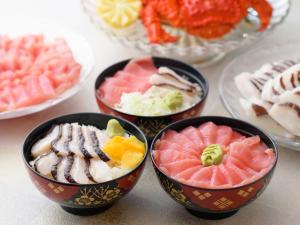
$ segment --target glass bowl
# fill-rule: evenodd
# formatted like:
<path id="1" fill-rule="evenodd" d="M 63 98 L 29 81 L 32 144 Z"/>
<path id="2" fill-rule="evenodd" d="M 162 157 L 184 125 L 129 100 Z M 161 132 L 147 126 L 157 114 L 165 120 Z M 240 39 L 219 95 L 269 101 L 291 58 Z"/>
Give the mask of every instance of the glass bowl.
<path id="1" fill-rule="evenodd" d="M 166 30 L 172 34 L 177 35 L 181 37 L 177 43 L 160 45 L 158 44 L 150 44 L 148 41 L 145 29 L 140 20 L 129 27 L 125 29 L 114 29 L 108 26 L 97 14 L 98 0 L 81 0 L 82 6 L 84 10 L 89 17 L 91 22 L 94 24 L 110 38 L 119 42 L 128 47 L 137 49 L 147 54 L 165 57 L 171 57 L 201 66 L 206 66 L 218 61 L 220 59 L 227 53 L 234 50 L 249 44 L 254 43 L 269 33 L 283 21 L 288 14 L 290 7 L 290 0 L 269 0 L 274 9 L 272 18 L 269 26 L 267 30 L 263 32 L 258 32 L 259 22 L 258 15 L 253 9 L 249 9 L 248 17 L 232 32 L 224 37 L 213 41 L 207 41 L 188 34 L 181 30 L 165 26 Z"/>
<path id="2" fill-rule="evenodd" d="M 14 118 L 23 116 L 38 112 L 46 109 L 60 103 L 76 94 L 80 89 L 88 76 L 92 70 L 94 65 L 94 56 L 91 48 L 86 39 L 79 34 L 70 29 L 58 24 L 51 21 L 45 20 L 42 18 L 22 18 L 16 19 L 14 16 L 14 19 L 7 19 L 11 22 L 6 24 L 6 21 L 0 21 L 1 31 L 2 33 L 11 37 L 17 37 L 21 35 L 36 34 L 43 34 L 47 40 L 52 40 L 59 37 L 64 38 L 67 42 L 73 53 L 75 59 L 82 67 L 80 78 L 77 84 L 63 93 L 57 97 L 53 99 L 44 102 L 40 104 L 22 108 L 10 111 L 0 112 L 0 120 Z M 22 26 L 20 26 L 20 21 L 22 21 Z"/>
<path id="3" fill-rule="evenodd" d="M 285 43 L 269 45 L 265 45 L 262 47 L 254 49 L 232 61 L 224 70 L 219 82 L 219 92 L 222 102 L 229 113 L 235 118 L 245 120 L 252 123 L 270 133 L 271 136 L 282 146 L 298 151 L 300 151 L 300 137 L 296 137 L 292 135 L 273 120 L 267 116 L 265 120 L 260 119 L 257 117 L 251 117 L 246 114 L 240 104 L 239 99 L 242 96 L 236 86 L 233 78 L 242 72 L 253 72 L 260 68 L 264 64 L 284 59 L 300 59 L 300 41 L 290 41 Z"/>

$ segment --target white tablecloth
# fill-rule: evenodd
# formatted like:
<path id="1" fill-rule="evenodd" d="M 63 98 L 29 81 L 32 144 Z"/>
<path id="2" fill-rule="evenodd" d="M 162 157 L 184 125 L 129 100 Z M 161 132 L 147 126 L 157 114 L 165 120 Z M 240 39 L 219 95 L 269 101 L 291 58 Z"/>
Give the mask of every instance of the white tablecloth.
<path id="1" fill-rule="evenodd" d="M 84 111 L 93 112 L 99 112 L 95 102 L 93 89 L 94 81 L 99 72 L 109 65 L 119 60 L 141 55 L 138 51 L 125 48 L 107 38 L 91 24 L 81 8 L 79 0 L 0 0 L 0 21 L 15 15 L 34 16 L 47 18 L 64 24 L 83 34 L 88 40 L 92 46 L 96 57 L 96 65 L 89 79 L 78 94 L 64 103 L 43 112 L 21 118 L 8 120 L 0 122 L 0 225 L 34 225 L 63 224 L 68 225 L 83 224 L 87 225 L 106 224 L 134 224 L 138 225 L 171 224 L 211 224 L 234 225 L 293 225 L 300 224 L 300 179 L 300 153 L 280 148 L 279 162 L 272 181 L 262 196 L 253 203 L 243 209 L 233 217 L 220 221 L 204 221 L 189 214 L 180 206 L 168 197 L 161 188 L 158 183 L 151 165 L 149 161 L 141 179 L 132 192 L 103 214 L 89 217 L 80 217 L 71 215 L 65 212 L 56 204 L 48 200 L 37 191 L 29 179 L 22 161 L 21 149 L 24 138 L 28 132 L 40 123 L 50 118 L 64 114 Z M 209 80 L 211 88 L 204 115 L 227 115 L 218 97 L 217 81 L 227 63 L 246 49 L 229 55 L 216 65 L 201 70 Z M 258 44 L 263 48 L 265 43 L 273 43 L 300 38 L 299 24 L 300 20 L 300 1 L 294 0 L 291 13 L 283 25 L 270 36 Z"/>

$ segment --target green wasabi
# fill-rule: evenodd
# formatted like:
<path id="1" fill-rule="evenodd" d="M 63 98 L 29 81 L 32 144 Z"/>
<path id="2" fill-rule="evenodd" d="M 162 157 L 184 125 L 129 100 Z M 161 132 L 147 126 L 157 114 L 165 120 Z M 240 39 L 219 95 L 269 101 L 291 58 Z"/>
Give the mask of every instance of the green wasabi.
<path id="1" fill-rule="evenodd" d="M 206 166 L 205 167 L 213 165 L 217 165 L 221 163 L 223 156 L 223 152 L 221 146 L 217 144 L 212 144 L 208 146 L 204 149 L 204 150 L 201 156 L 202 165 Z"/>
<path id="2" fill-rule="evenodd" d="M 164 99 L 163 99 L 166 104 L 171 110 L 175 110 L 177 108 L 181 107 L 183 103 L 183 96 L 181 92 L 176 90 L 174 91 L 172 91 L 165 96 Z"/>
<path id="3" fill-rule="evenodd" d="M 107 124 L 107 126 L 106 131 L 109 137 L 119 136 L 123 136 L 125 134 L 125 130 L 124 129 L 116 119 L 110 119 Z"/>

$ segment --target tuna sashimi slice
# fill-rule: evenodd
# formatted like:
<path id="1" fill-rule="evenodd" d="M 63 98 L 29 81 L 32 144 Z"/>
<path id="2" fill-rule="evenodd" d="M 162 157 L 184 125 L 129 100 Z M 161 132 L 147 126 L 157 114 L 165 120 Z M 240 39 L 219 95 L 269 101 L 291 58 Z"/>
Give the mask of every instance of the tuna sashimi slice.
<path id="1" fill-rule="evenodd" d="M 157 164 L 165 164 L 171 162 L 187 159 L 198 159 L 194 156 L 192 156 L 182 151 L 178 151 L 171 149 L 167 149 L 163 151 L 155 150 L 153 151 L 153 155 L 155 160 Z"/>
<path id="2" fill-rule="evenodd" d="M 168 149 L 172 149 L 176 151 L 182 151 L 182 150 L 181 146 L 175 143 L 164 140 L 158 140 L 155 144 L 155 148 L 156 150 L 160 150 L 162 151 Z"/>
<path id="3" fill-rule="evenodd" d="M 184 149 L 193 149 L 199 156 L 200 154 L 200 148 L 193 142 L 184 135 L 175 131 L 171 130 L 170 130 L 163 134 L 163 136 L 162 139 L 175 143 L 179 145 Z"/>
<path id="4" fill-rule="evenodd" d="M 195 150 L 188 148 L 184 148 L 180 145 L 173 142 L 168 141 L 164 140 L 161 140 L 156 143 L 155 148 L 157 150 L 163 151 L 167 149 L 171 149 L 175 151 L 183 152 L 191 156 L 197 157 L 198 155 L 198 154 Z"/>
<path id="5" fill-rule="evenodd" d="M 223 173 L 221 169 L 217 166 L 213 168 L 213 173 L 211 179 L 210 186 L 215 187 L 222 185 L 229 184 L 227 183 L 227 179 L 226 177 Z"/>
<path id="6" fill-rule="evenodd" d="M 229 172 L 224 165 L 225 164 L 220 164 L 219 167 L 219 169 L 222 173 L 226 179 L 226 183 L 231 186 L 233 185 L 233 180 L 230 173 Z"/>
<path id="7" fill-rule="evenodd" d="M 235 165 L 239 168 L 248 172 L 249 174 L 254 175 L 257 173 L 257 172 L 248 166 L 248 165 L 237 158 L 233 157 L 228 157 L 228 159 L 226 159 Z"/>
<path id="8" fill-rule="evenodd" d="M 224 147 L 228 145 L 231 141 L 233 133 L 233 132 L 232 128 L 231 128 L 227 126 L 218 126 L 217 132 L 216 143 L 217 144 L 218 144 Z"/>
<path id="9" fill-rule="evenodd" d="M 27 106 L 32 105 L 32 100 L 29 95 L 25 87 L 26 86 L 20 85 L 16 87 L 12 90 L 14 96 L 16 100 L 15 104 L 16 108 L 20 107 L 24 107 Z"/>
<path id="10" fill-rule="evenodd" d="M 202 165 L 198 165 L 193 167 L 188 168 L 185 170 L 179 173 L 175 176 L 178 180 L 182 181 L 186 181 L 187 180 L 194 174 L 202 168 L 204 167 Z"/>
<path id="11" fill-rule="evenodd" d="M 200 165 L 200 161 L 196 159 L 183 159 L 185 160 L 181 160 L 169 163 L 163 164 L 162 164 L 159 166 L 161 170 L 165 172 L 167 174 L 171 176 L 174 176 L 180 172 L 181 172 L 187 169 L 188 168 L 193 167 L 199 165 Z"/>
<path id="12" fill-rule="evenodd" d="M 227 164 L 224 166 L 226 169 L 229 175 L 232 182 L 232 185 L 235 185 L 240 183 L 245 179 L 247 179 L 247 176 L 245 174 L 237 172 L 235 168 L 237 167 L 231 166 L 234 164 L 230 163 L 228 164 L 230 165 Z"/>
<path id="13" fill-rule="evenodd" d="M 232 138 L 231 139 L 231 143 L 244 140 L 246 137 L 243 135 L 235 131 L 233 131 Z"/>
<path id="14" fill-rule="evenodd" d="M 217 132 L 218 127 L 213 123 L 212 122 L 208 122 L 203 124 L 198 128 L 200 130 L 203 140 L 206 146 L 213 144 L 216 144 Z"/>
<path id="15" fill-rule="evenodd" d="M 194 143 L 198 148 L 198 149 L 202 150 L 205 146 L 204 142 L 202 138 L 201 133 L 197 128 L 190 126 L 179 132 L 184 135 Z M 200 155 L 202 152 L 203 151 L 200 151 Z"/>
<path id="16" fill-rule="evenodd" d="M 211 166 L 207 167 L 204 167 L 200 170 L 195 173 L 190 177 L 189 181 L 193 181 L 200 182 L 200 181 L 205 183 L 210 184 L 211 179 L 213 174 L 213 169 L 214 171 L 215 166 Z"/>
<path id="17" fill-rule="evenodd" d="M 140 76 L 148 76 L 158 72 L 158 70 L 153 63 L 153 61 L 151 57 L 145 57 L 143 58 L 135 59 L 130 61 L 126 66 L 124 69 L 124 71 L 135 74 L 135 75 Z"/>
<path id="18" fill-rule="evenodd" d="M 246 138 L 246 139 L 240 142 L 236 142 L 230 145 L 230 150 L 229 148 L 230 153 L 230 157 L 234 157 L 238 159 L 247 165 L 247 166 L 256 171 L 259 171 L 272 163 L 275 158 L 274 154 L 272 150 L 266 150 L 266 147 L 260 143 L 260 141 L 259 137 L 255 136 L 255 137 Z"/>

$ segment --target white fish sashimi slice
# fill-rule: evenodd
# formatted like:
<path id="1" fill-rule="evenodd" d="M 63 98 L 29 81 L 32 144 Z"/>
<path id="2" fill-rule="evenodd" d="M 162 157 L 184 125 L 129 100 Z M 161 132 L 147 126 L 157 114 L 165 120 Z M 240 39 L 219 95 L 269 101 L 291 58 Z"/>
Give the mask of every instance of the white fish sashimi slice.
<path id="1" fill-rule="evenodd" d="M 85 172 L 87 166 L 85 161 L 83 158 L 79 157 L 75 157 L 74 160 L 70 173 L 71 176 L 77 183 L 82 184 L 88 184 L 93 183 L 88 177 L 86 173 Z"/>
<path id="2" fill-rule="evenodd" d="M 68 142 L 68 138 L 72 135 L 72 129 L 70 124 L 65 124 L 63 125 L 62 126 L 62 133 L 61 137 L 58 141 L 53 144 L 53 148 L 59 155 L 63 156 L 67 156 L 69 153 L 68 145 L 66 145 L 66 142 Z"/>
<path id="3" fill-rule="evenodd" d="M 91 131 L 89 130 L 88 126 L 86 126 L 82 125 L 82 133 L 84 137 L 85 141 L 84 142 L 84 147 L 92 157 L 93 158 L 97 158 L 97 159 L 99 158 L 98 154 L 94 151 L 93 145 L 90 134 Z"/>
<path id="4" fill-rule="evenodd" d="M 58 163 L 57 170 L 57 181 L 67 183 L 69 183 L 65 177 L 65 170 L 67 169 L 68 165 L 68 161 L 67 157 L 63 157 L 63 158 L 59 164 Z"/>
<path id="5" fill-rule="evenodd" d="M 112 170 L 106 163 L 99 159 L 91 159 L 90 162 L 90 168 L 89 170 L 91 175 L 96 182 L 103 182 L 108 181 L 113 179 L 112 175 Z"/>
<path id="6" fill-rule="evenodd" d="M 79 131 L 81 128 L 78 123 L 73 123 L 71 124 L 72 128 L 72 140 L 69 144 L 69 148 L 71 152 L 72 152 L 77 156 L 84 157 L 80 149 L 80 142 Z"/>
<path id="7" fill-rule="evenodd" d="M 32 148 L 31 153 L 34 158 L 38 157 L 38 156 L 46 153 L 50 151 L 51 149 L 51 145 L 52 141 L 56 139 L 58 137 L 59 133 L 59 126 L 55 126 L 52 131 L 48 135 L 41 139 L 37 142 L 36 142 Z"/>
<path id="8" fill-rule="evenodd" d="M 278 103 L 274 105 L 273 106 L 269 112 L 269 115 L 278 123 L 287 130 L 293 134 L 297 136 L 300 136 L 300 107 L 296 105 L 289 103 L 284 104 L 280 103 L 279 105 Z"/>
<path id="9" fill-rule="evenodd" d="M 244 72 L 235 77 L 234 81 L 235 81 L 236 86 L 244 98 L 249 99 L 247 98 L 253 97 L 260 98 L 260 92 L 258 88 L 251 82 L 251 76 L 253 76 L 249 73 Z"/>
<path id="10" fill-rule="evenodd" d="M 110 138 L 106 132 L 105 130 L 100 130 L 95 127 L 91 126 L 89 126 L 89 128 L 90 130 L 95 132 L 99 143 L 99 147 L 101 148 L 107 143 Z"/>
<path id="11" fill-rule="evenodd" d="M 43 175 L 48 177 L 52 177 L 51 172 L 51 171 L 52 166 L 58 163 L 59 159 L 54 152 L 49 153 L 44 155 L 42 155 L 30 163 L 37 171 L 38 172 Z"/>

